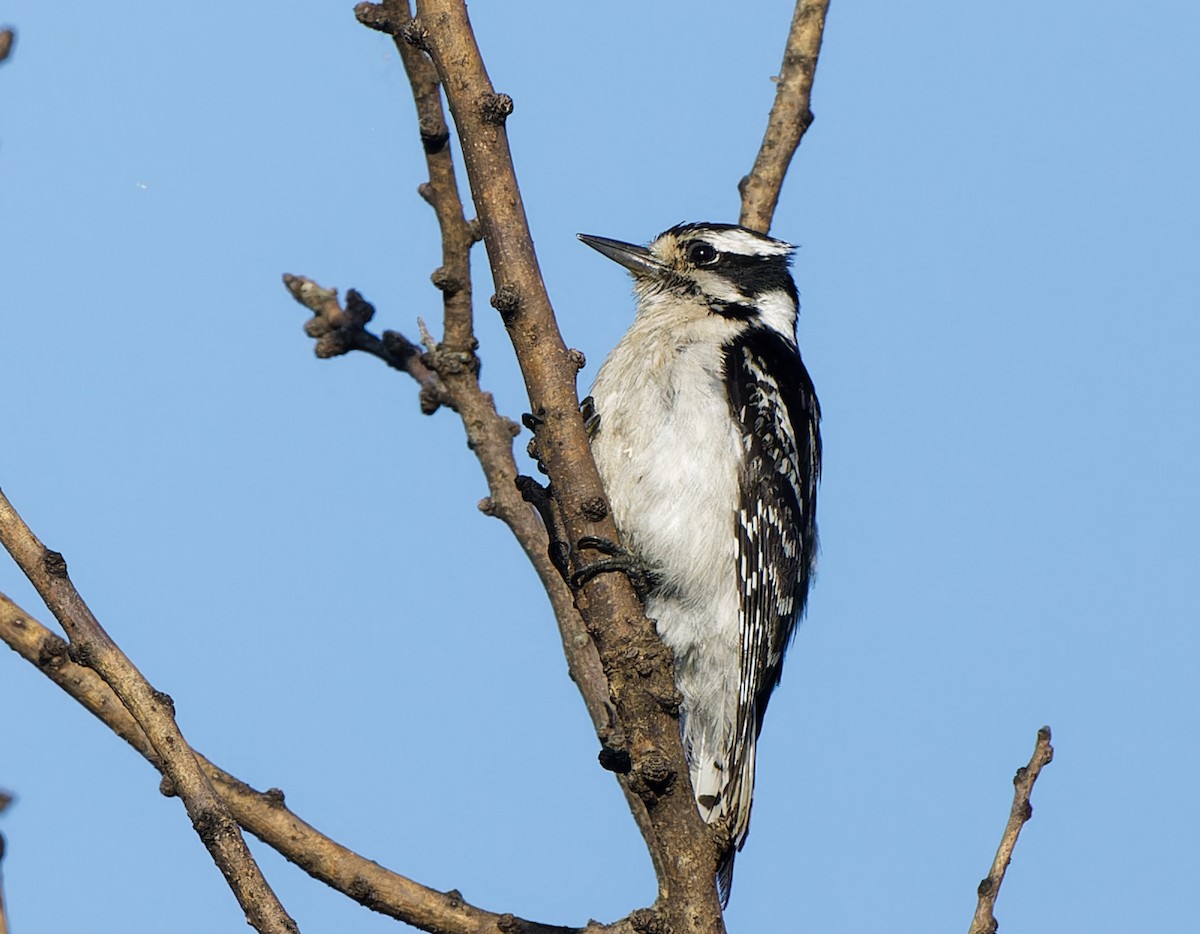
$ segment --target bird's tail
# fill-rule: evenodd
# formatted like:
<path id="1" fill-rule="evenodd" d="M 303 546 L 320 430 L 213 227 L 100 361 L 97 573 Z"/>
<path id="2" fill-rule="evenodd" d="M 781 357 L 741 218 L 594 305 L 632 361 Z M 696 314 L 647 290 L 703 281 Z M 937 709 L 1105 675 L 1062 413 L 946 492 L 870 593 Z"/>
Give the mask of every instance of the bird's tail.
<path id="1" fill-rule="evenodd" d="M 717 886 L 723 908 L 727 904 L 731 889 L 735 854 L 743 847 L 748 831 L 754 785 L 756 732 L 751 729 L 742 742 L 728 743 L 711 744 L 703 735 L 690 744 L 691 779 L 701 817 L 708 823 L 726 822 L 730 830 L 730 843 L 726 852 L 722 854 L 716 878 Z"/>

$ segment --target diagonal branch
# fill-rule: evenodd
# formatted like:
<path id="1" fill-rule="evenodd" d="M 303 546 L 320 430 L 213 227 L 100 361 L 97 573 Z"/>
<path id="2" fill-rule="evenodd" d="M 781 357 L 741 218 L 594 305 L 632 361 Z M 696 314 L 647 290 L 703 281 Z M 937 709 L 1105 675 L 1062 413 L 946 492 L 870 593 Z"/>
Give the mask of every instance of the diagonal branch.
<path id="1" fill-rule="evenodd" d="M 157 755 L 164 777 L 182 800 L 195 829 L 221 871 L 252 926 L 265 934 L 295 934 L 298 930 L 267 883 L 247 847 L 239 827 L 201 769 L 175 721 L 171 697 L 154 689 L 103 629 L 68 577 L 66 563 L 61 554 L 47 549 L 22 520 L 4 494 L 0 492 L 0 539 L 67 633 L 74 658 L 96 672 L 112 690 L 137 723 Z"/>
<path id="2" fill-rule="evenodd" d="M 628 934 L 628 924 L 607 927 L 591 924 L 582 929 L 546 925 L 480 909 L 465 902 L 457 892 L 441 893 L 390 871 L 340 845 L 307 824 L 286 807 L 281 790 L 258 792 L 196 753 L 196 759 L 240 825 L 316 879 L 345 894 L 373 910 L 435 934 L 476 934 L 499 931 L 509 934 L 592 934 L 601 930 Z M 27 614 L 7 597 L 0 593 L 0 639 L 55 682 L 158 769 L 164 769 L 161 757 L 113 691 L 94 671 L 73 661 L 63 640 Z M 174 790 L 164 782 L 164 791 Z"/>
<path id="3" fill-rule="evenodd" d="M 978 905 L 968 934 L 995 934 L 998 927 L 993 911 L 996 900 L 1019 835 L 1023 825 L 1032 817 L 1031 793 L 1042 768 L 1053 760 L 1050 727 L 1044 726 L 1039 730 L 1033 754 L 1028 765 L 1019 769 L 1014 778 L 1014 800 L 1002 839 L 988 876 L 980 882 L 978 889 Z"/>
<path id="4" fill-rule="evenodd" d="M 777 84 L 777 90 L 762 143 L 751 172 L 739 183 L 742 205 L 739 224 L 764 233 L 769 231 L 784 179 L 794 153 L 812 121 L 811 94 L 823 33 L 829 0 L 797 0 Z"/>

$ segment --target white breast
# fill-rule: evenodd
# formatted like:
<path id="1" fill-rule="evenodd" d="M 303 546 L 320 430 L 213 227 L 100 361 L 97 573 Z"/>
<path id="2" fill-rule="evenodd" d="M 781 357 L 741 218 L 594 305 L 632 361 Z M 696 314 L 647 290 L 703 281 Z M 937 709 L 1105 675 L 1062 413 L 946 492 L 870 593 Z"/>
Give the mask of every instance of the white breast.
<path id="1" fill-rule="evenodd" d="M 661 583 L 647 600 L 647 612 L 676 656 L 677 680 L 687 708 L 706 710 L 706 732 L 722 733 L 735 716 L 740 645 L 735 558 L 735 511 L 739 500 L 740 434 L 731 418 L 724 381 L 721 342 L 714 329 L 730 330 L 730 323 L 708 314 L 681 328 L 677 319 L 670 321 L 643 312 L 602 366 L 591 392 L 600 421 L 591 446 L 626 546 L 661 576 Z"/>

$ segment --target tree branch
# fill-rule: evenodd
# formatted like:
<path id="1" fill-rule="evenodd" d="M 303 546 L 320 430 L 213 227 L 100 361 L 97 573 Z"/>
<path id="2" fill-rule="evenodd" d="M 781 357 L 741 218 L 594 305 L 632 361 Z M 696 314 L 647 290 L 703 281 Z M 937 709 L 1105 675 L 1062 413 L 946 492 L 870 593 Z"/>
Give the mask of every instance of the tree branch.
<path id="1" fill-rule="evenodd" d="M 10 55 L 15 43 L 15 32 L 10 28 L 5 28 L 0 31 L 0 63 L 4 62 Z"/>
<path id="2" fill-rule="evenodd" d="M 386 869 L 324 836 L 285 807 L 283 793 L 276 788 L 260 793 L 195 752 L 196 759 L 240 825 L 313 877 L 373 910 L 435 934 L 493 934 L 594 934 L 603 930 L 615 934 L 631 931 L 627 924 L 604 927 L 593 923 L 582 929 L 542 924 L 477 908 L 465 902 L 457 892 L 441 893 Z M 164 769 L 161 757 L 113 691 L 94 671 L 71 660 L 68 644 L 0 593 L 0 639 L 46 675 L 159 770 Z M 175 790 L 164 781 L 164 793 Z"/>
<path id="3" fill-rule="evenodd" d="M 355 8 L 356 16 L 364 25 L 388 33 L 392 38 L 405 70 L 413 96 L 429 179 L 418 191 L 434 210 L 442 238 L 443 264 L 431 276 L 432 283 L 443 292 L 444 318 L 444 350 L 468 358 L 463 362 L 477 374 L 479 365 L 473 356 L 477 346 L 473 330 L 473 295 L 470 265 L 470 249 L 481 237 L 478 223 L 467 220 L 458 186 L 450 142 L 450 131 L 444 114 L 439 77 L 429 57 L 402 38 L 413 18 L 408 0 L 385 0 L 383 4 L 359 3 Z"/>
<path id="4" fill-rule="evenodd" d="M 159 758 L 160 769 L 182 801 L 199 837 L 209 851 L 253 927 L 264 934 L 295 934 L 299 931 L 267 883 L 249 851 L 235 820 L 204 774 L 175 721 L 171 697 L 154 689 L 102 628 L 69 579 L 63 556 L 44 547 L 0 492 L 0 541 L 13 557 L 67 633 L 74 658 L 96 672 L 112 690 L 142 730 Z"/>
<path id="5" fill-rule="evenodd" d="M 549 475 L 567 535 L 570 561 L 578 561 L 577 546 L 585 535 L 616 541 L 617 535 L 578 410 L 575 360 L 559 333 L 537 263 L 507 143 L 505 122 L 514 105 L 507 95 L 496 93 L 489 80 L 461 0 L 422 0 L 417 17 L 404 31 L 404 39 L 428 52 L 438 72 L 454 119 L 497 290 L 492 300 L 508 329 L 525 381 L 536 424 L 539 455 Z M 694 806 L 677 720 L 678 696 L 674 686 L 671 660 L 625 576 L 610 574 L 595 577 L 576 593 L 576 602 L 600 653 L 620 728 L 626 740 L 629 783 L 646 804 L 649 820 L 642 828 L 659 874 L 660 910 L 675 933 L 724 930 L 714 883 L 718 849 Z"/>
<path id="6" fill-rule="evenodd" d="M 471 449 L 475 452 L 489 485 L 490 496 L 479 504 L 481 511 L 505 521 L 529 557 L 547 593 L 556 618 L 570 674 L 582 696 L 601 745 L 601 762 L 610 761 L 613 748 L 624 749 L 626 742 L 610 702 L 609 685 L 598 654 L 565 583 L 561 563 L 549 554 L 548 530 L 557 549 L 562 522 L 548 492 L 530 478 L 518 476 L 511 443 L 518 431 L 514 423 L 496 413 L 492 396 L 480 389 L 473 324 L 472 287 L 469 259 L 471 246 L 481 238 L 479 222 L 466 220 L 454 166 L 438 74 L 429 57 L 404 37 L 411 32 L 413 18 L 408 0 L 386 0 L 382 4 L 359 3 L 354 10 L 361 23 L 391 36 L 401 57 L 412 90 L 429 178 L 417 191 L 433 208 L 441 231 L 443 258 L 430 279 L 443 293 L 445 339 L 440 345 L 422 330 L 428 353 L 419 358 L 406 356 L 404 368 L 422 383 L 423 410 L 429 413 L 425 375 L 411 367 L 414 359 L 437 378 L 440 401 L 461 415 Z M 620 781 L 633 815 L 646 834 L 652 833 L 644 803 L 624 779 Z M 318 340 L 318 357 L 326 330 L 309 323 L 305 329 Z M 368 342 L 352 339 L 348 349 L 372 349 Z M 567 352 L 578 369 L 585 365 L 582 353 Z M 383 342 L 403 339 L 393 331 L 386 331 Z M 545 522 L 540 522 L 527 504 L 534 503 Z"/>
<path id="7" fill-rule="evenodd" d="M 769 231 L 784 179 L 794 153 L 812 121 L 811 96 L 829 0 L 797 0 L 777 84 L 776 96 L 768 120 L 766 132 L 752 170 L 739 184 L 742 203 L 739 224 L 764 233 Z"/>
<path id="8" fill-rule="evenodd" d="M 382 360 L 393 368 L 408 374 L 421 385 L 420 402 L 424 414 L 433 414 L 442 404 L 452 405 L 449 395 L 439 376 L 423 360 L 420 348 L 398 332 L 385 330 L 381 338 L 367 330 L 365 325 L 374 317 L 375 307 L 365 300 L 356 289 L 348 289 L 344 308 L 339 302 L 336 289 L 327 289 L 308 278 L 285 273 L 282 278 L 285 286 L 297 302 L 313 312 L 314 317 L 305 323 L 305 332 L 317 341 L 313 350 L 318 358 L 327 359 L 357 350 L 366 352 Z"/>
<path id="9" fill-rule="evenodd" d="M 306 332 L 318 339 L 317 356 L 330 356 L 354 349 L 366 350 L 414 377 L 421 386 L 422 410 L 429 414 L 443 403 L 461 416 L 469 445 L 479 461 L 489 487 L 489 497 L 479 503 L 482 512 L 499 518 L 508 526 L 531 561 L 547 593 L 558 625 L 571 675 L 577 685 L 602 744 L 612 741 L 613 719 L 607 683 L 600 660 L 559 570 L 549 558 L 547 530 L 517 488 L 519 475 L 511 447 L 520 427 L 496 411 L 492 396 L 481 389 L 474 333 L 470 249 L 480 238 L 479 223 L 466 219 L 456 177 L 437 73 L 428 57 L 401 37 L 413 20 L 408 0 L 388 0 L 384 4 L 360 3 L 354 10 L 361 23 L 392 35 L 412 87 L 421 139 L 430 179 L 417 190 L 435 211 L 442 238 L 443 262 L 430 278 L 443 295 L 445 340 L 439 344 L 429 338 L 425 355 L 398 332 L 384 331 L 381 340 L 365 330 L 366 317 L 351 313 L 349 292 L 345 311 L 337 303 L 336 290 L 323 289 L 305 278 L 285 275 L 284 280 L 292 295 L 317 316 L 306 325 Z M 582 355 L 572 358 L 582 367 Z"/>
<path id="10" fill-rule="evenodd" d="M 1018 769 L 1013 781 L 1014 787 L 1014 798 L 1009 818 L 989 874 L 979 885 L 977 908 L 968 934 L 995 934 L 998 927 L 993 911 L 996 900 L 1019 835 L 1024 823 L 1032 817 L 1031 793 L 1042 768 L 1053 760 L 1050 727 L 1044 726 L 1038 733 L 1034 751 L 1028 765 Z"/>

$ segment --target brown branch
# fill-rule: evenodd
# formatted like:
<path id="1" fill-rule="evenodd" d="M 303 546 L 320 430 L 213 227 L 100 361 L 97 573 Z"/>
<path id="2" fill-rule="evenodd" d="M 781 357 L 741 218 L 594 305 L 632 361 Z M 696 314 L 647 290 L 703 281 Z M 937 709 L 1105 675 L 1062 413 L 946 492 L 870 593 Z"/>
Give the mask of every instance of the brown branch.
<path id="1" fill-rule="evenodd" d="M 608 701 L 608 684 L 596 648 L 589 637 L 562 574 L 550 555 L 547 530 L 553 523 L 540 523 L 526 502 L 549 500 L 549 494 L 528 477 L 519 476 L 511 445 L 519 430 L 515 423 L 497 414 L 491 394 L 483 392 L 477 381 L 477 367 L 464 367 L 464 358 L 439 345 L 422 329 L 429 353 L 422 355 L 419 348 L 395 331 L 384 331 L 382 341 L 356 323 L 344 323 L 353 317 L 338 304 L 336 290 L 324 288 L 307 278 L 284 274 L 284 282 L 297 301 L 314 311 L 315 317 L 306 324 L 306 332 L 318 339 L 317 356 L 328 357 L 358 349 L 373 353 L 398 370 L 408 372 L 421 386 L 422 410 L 429 415 L 443 404 L 461 415 L 470 445 L 480 463 L 492 494 L 479 503 L 480 511 L 503 520 L 522 546 L 542 581 L 557 621 L 571 677 L 576 683 L 602 745 L 602 757 L 613 747 L 625 744 Z M 646 820 L 644 804 L 622 784 L 638 822 Z M 346 306 L 357 293 L 349 289 Z M 321 344 L 332 337 L 331 346 Z M 448 373 L 444 383 L 439 374 Z"/>
<path id="2" fill-rule="evenodd" d="M 993 912 L 995 903 L 1021 829 L 1032 815 L 1030 796 L 1041 769 L 1053 760 L 1050 727 L 1044 726 L 1038 733 L 1034 751 L 1028 765 L 1018 769 L 1013 781 L 1014 787 L 1014 798 L 1009 818 L 989 874 L 980 883 L 978 889 L 978 904 L 968 934 L 995 934 L 998 925 Z"/>
<path id="3" fill-rule="evenodd" d="M 10 55 L 15 43 L 15 32 L 10 28 L 5 28 L 0 31 L 0 63 L 4 62 Z M 3 934 L 3 929 L 0 927 L 0 934 Z"/>
<path id="4" fill-rule="evenodd" d="M 390 33 L 401 58 L 412 91 L 429 179 L 418 191 L 434 210 L 442 238 L 442 264 L 430 277 L 443 296 L 443 342 L 429 346 L 430 364 L 443 379 L 454 408 L 462 418 L 469 445 L 478 459 L 489 486 L 489 498 L 479 505 L 485 513 L 499 518 L 510 528 L 537 572 L 554 610 L 569 668 L 602 743 L 609 743 L 612 717 L 607 683 L 598 655 L 560 573 L 549 556 L 547 531 L 521 495 L 512 444 L 518 430 L 514 423 L 498 414 L 492 396 L 481 389 L 473 323 L 473 289 L 470 265 L 470 250 L 482 237 L 480 223 L 466 218 L 455 169 L 438 73 L 429 57 L 403 37 L 413 22 L 409 0 L 387 0 L 382 4 L 360 3 L 354 10 L 362 23 Z M 582 368 L 582 356 L 572 358 Z"/>
<path id="5" fill-rule="evenodd" d="M 426 353 L 396 331 L 384 331 L 380 339 L 364 328 L 375 310 L 353 290 L 348 291 L 346 309 L 339 306 L 336 290 L 326 289 L 305 278 L 286 274 L 283 281 L 295 299 L 314 313 L 305 331 L 317 340 L 316 354 L 325 358 L 356 350 L 370 352 L 395 368 L 409 373 L 421 386 L 421 409 L 429 415 L 443 404 L 461 415 L 469 444 L 481 464 L 491 494 L 478 505 L 484 513 L 501 519 L 511 530 L 533 564 L 547 592 L 559 628 L 571 673 L 603 744 L 613 732 L 607 682 L 597 654 L 561 575 L 549 557 L 546 529 L 520 494 L 512 443 L 520 428 L 496 411 L 493 398 L 480 388 L 473 325 L 470 249 L 480 239 L 479 224 L 466 219 L 456 180 L 436 69 L 423 53 L 399 38 L 413 18 L 406 0 L 389 0 L 385 4 L 359 3 L 355 12 L 361 23 L 393 35 L 410 79 L 430 178 L 418 191 L 434 209 L 442 235 L 443 263 L 430 278 L 443 294 L 445 339 L 440 344 L 429 339 Z"/>
<path id="6" fill-rule="evenodd" d="M 776 96 L 768 120 L 766 132 L 752 170 L 739 185 L 742 202 L 740 225 L 765 233 L 769 231 L 784 179 L 794 153 L 812 121 L 811 95 L 829 0 L 797 0 L 777 84 Z"/>
<path id="7" fill-rule="evenodd" d="M 474 357 L 477 344 L 473 330 L 473 294 L 470 265 L 471 247 L 482 238 L 478 224 L 467 220 L 458 186 L 450 142 L 450 131 L 445 118 L 438 75 L 429 58 L 402 37 L 413 18 L 408 0 L 385 0 L 383 4 L 359 3 L 355 8 L 356 15 L 363 24 L 391 35 L 408 77 L 417 114 L 420 137 L 430 179 L 418 191 L 434 210 L 442 238 L 442 266 L 433 273 L 431 280 L 443 293 L 444 317 L 444 336 L 443 351 L 463 357 L 463 363 L 477 375 L 478 364 Z"/>
<path id="8" fill-rule="evenodd" d="M 524 376 L 537 431 L 538 453 L 551 479 L 573 561 L 575 546 L 584 535 L 616 541 L 617 535 L 578 410 L 575 358 L 562 341 L 540 274 L 507 143 L 505 122 L 514 105 L 508 96 L 496 93 L 488 78 L 461 0 L 424 0 L 418 3 L 418 17 L 402 29 L 405 40 L 428 52 L 438 72 L 457 130 L 497 290 L 492 300 L 507 327 Z M 717 847 L 694 806 L 676 718 L 678 699 L 673 681 L 670 655 L 656 635 L 628 581 L 622 575 L 597 575 L 575 597 L 605 669 L 620 731 L 627 744 L 613 763 L 629 762 L 628 783 L 646 804 L 649 819 L 641 826 L 659 875 L 660 911 L 667 926 L 677 933 L 724 930 L 714 884 Z"/>
<path id="9" fill-rule="evenodd" d="M 201 769 L 175 721 L 173 702 L 169 696 L 154 689 L 105 631 L 69 580 L 63 556 L 44 547 L 5 498 L 0 492 L 0 539 L 67 633 L 74 658 L 95 671 L 114 692 L 148 738 L 158 757 L 162 772 L 184 804 L 196 832 L 212 856 L 253 927 L 264 934 L 295 934 L 299 929 L 280 904 L 251 855 L 235 821 Z"/>
<path id="10" fill-rule="evenodd" d="M 593 923 L 584 928 L 565 928 L 489 912 L 466 903 L 457 892 L 440 893 L 386 869 L 324 836 L 289 810 L 279 789 L 258 792 L 196 753 L 197 760 L 240 825 L 313 877 L 373 910 L 435 934 L 479 934 L 500 931 L 509 934 L 585 934 L 629 932 L 628 924 L 604 927 Z M 0 639 L 55 682 L 161 772 L 162 759 L 113 691 L 95 672 L 71 660 L 67 644 L 0 593 Z M 174 790 L 164 781 L 164 792 Z"/>
<path id="11" fill-rule="evenodd" d="M 315 316 L 306 325 L 306 332 L 317 339 L 317 357 L 331 357 L 359 349 L 374 354 L 394 368 L 409 373 L 421 386 L 421 408 L 428 415 L 443 405 L 461 414 L 470 447 L 476 454 L 488 482 L 491 495 L 478 504 L 483 513 L 500 518 L 510 528 L 532 562 L 546 590 L 559 625 L 572 676 L 576 679 L 593 723 L 605 743 L 611 728 L 611 711 L 607 703 L 607 683 L 596 652 L 561 575 L 549 558 L 547 531 L 521 496 L 511 442 L 520 430 L 514 422 L 497 414 L 492 396 L 481 389 L 477 380 L 478 367 L 473 352 L 465 356 L 431 340 L 428 354 L 396 331 L 384 331 L 381 339 L 367 331 L 354 305 L 375 311 L 354 289 L 348 290 L 346 310 L 339 306 L 336 289 L 327 289 L 306 278 L 285 274 L 283 282 L 299 303 L 313 311 Z"/>
<path id="12" fill-rule="evenodd" d="M 438 375 L 424 361 L 419 347 L 397 331 L 384 331 L 381 338 L 367 330 L 365 325 L 374 317 L 375 307 L 365 300 L 356 289 L 348 289 L 344 308 L 339 302 L 337 290 L 324 288 L 309 278 L 285 273 L 282 278 L 285 286 L 296 301 L 313 312 L 314 317 L 305 323 L 305 332 L 316 341 L 314 352 L 318 358 L 327 359 L 357 350 L 366 352 L 382 360 L 394 369 L 407 373 L 421 385 L 420 404 L 424 414 L 431 414 L 444 404 L 453 406 L 446 389 Z"/>
<path id="13" fill-rule="evenodd" d="M 359 3 L 355 13 L 364 24 L 391 34 L 411 85 L 430 180 L 419 191 L 434 210 L 442 235 L 443 263 L 431 278 L 443 294 L 445 340 L 430 352 L 434 368 L 443 375 L 467 433 L 469 445 L 476 455 L 489 485 L 490 497 L 479 505 L 484 512 L 501 519 L 510 528 L 531 561 L 549 597 L 560 632 L 569 669 L 604 747 L 615 741 L 608 685 L 598 654 L 560 572 L 550 558 L 547 526 L 539 521 L 522 494 L 512 448 L 517 426 L 497 414 L 492 397 L 480 389 L 473 328 L 473 293 L 469 259 L 471 247 L 481 238 L 480 223 L 466 220 L 452 156 L 438 73 L 429 56 L 405 39 L 413 20 L 408 0 L 388 0 L 384 4 Z M 583 366 L 581 355 L 572 357 L 577 369 Z"/>

